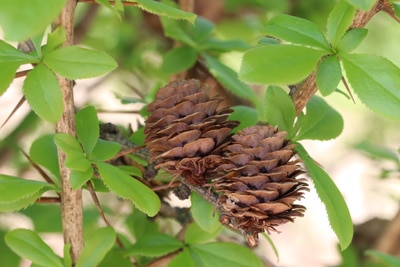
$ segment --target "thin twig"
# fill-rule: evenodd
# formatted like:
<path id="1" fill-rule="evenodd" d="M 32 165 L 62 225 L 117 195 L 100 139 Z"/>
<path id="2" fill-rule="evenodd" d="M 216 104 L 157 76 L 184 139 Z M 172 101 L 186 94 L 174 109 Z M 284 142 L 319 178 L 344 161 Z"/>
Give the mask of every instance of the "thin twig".
<path id="1" fill-rule="evenodd" d="M 127 6 L 136 6 L 140 3 L 134 2 L 122 1 L 122 5 Z M 97 1 L 93 0 L 78 0 L 78 2 L 83 3 L 96 4 L 100 4 Z M 116 1 L 109 1 L 110 5 L 115 5 L 116 3 Z"/>
<path id="2" fill-rule="evenodd" d="M 17 104 L 9 115 L 0 127 L 0 129 L 3 128 L 3 127 L 11 118 L 20 107 L 25 101 L 25 96 L 22 96 L 18 103 Z"/>
<path id="3" fill-rule="evenodd" d="M 58 197 L 41 197 L 36 200 L 36 203 L 60 203 L 61 201 L 62 200 Z"/>
<path id="4" fill-rule="evenodd" d="M 18 78 L 27 76 L 27 74 L 33 69 L 29 69 L 21 71 L 20 71 L 15 74 L 14 78 Z"/>

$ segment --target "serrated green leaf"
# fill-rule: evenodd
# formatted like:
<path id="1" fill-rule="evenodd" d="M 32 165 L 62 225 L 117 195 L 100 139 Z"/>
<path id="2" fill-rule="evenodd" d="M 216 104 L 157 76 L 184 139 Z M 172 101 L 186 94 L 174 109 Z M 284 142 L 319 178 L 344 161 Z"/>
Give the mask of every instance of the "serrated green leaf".
<path id="1" fill-rule="evenodd" d="M 286 131 L 288 134 L 287 138 L 290 139 L 294 136 L 294 121 L 296 116 L 296 112 L 292 101 L 289 96 L 282 88 L 275 86 L 269 86 L 266 91 L 264 105 L 265 112 L 265 116 L 270 125 L 276 126 L 277 125 L 281 131 Z"/>
<path id="2" fill-rule="evenodd" d="M 0 200 L 0 212 L 11 212 L 20 210 L 26 208 L 31 205 L 35 203 L 36 200 L 40 197 L 41 197 L 44 192 L 48 191 L 48 188 L 44 188 L 40 189 L 31 195 L 24 197 L 12 202 L 4 202 Z"/>
<path id="3" fill-rule="evenodd" d="M 188 249 L 183 249 L 183 251 L 178 254 L 168 263 L 167 267 L 180 267 L 184 266 L 187 267 L 195 267 L 197 266 L 193 260 L 192 256 L 190 254 Z"/>
<path id="4" fill-rule="evenodd" d="M 193 218 L 200 228 L 207 232 L 212 233 L 216 231 L 221 225 L 219 221 L 219 214 L 212 205 L 204 200 L 201 196 L 194 192 L 193 191 L 190 197 L 191 203 L 191 211 Z"/>
<path id="5" fill-rule="evenodd" d="M 164 54 L 163 63 L 161 69 L 168 74 L 175 73 L 182 71 L 189 68 L 194 65 L 197 59 L 197 52 L 192 48 L 188 46 L 182 46 L 173 49 Z"/>
<path id="6" fill-rule="evenodd" d="M 82 79 L 95 77 L 104 74 L 113 70 L 117 67 L 117 63 L 107 54 L 101 51 L 92 50 L 75 46 L 69 46 L 67 47 L 63 47 L 45 54 L 42 61 L 51 69 L 58 74 L 69 79 Z"/>
<path id="7" fill-rule="evenodd" d="M 236 106 L 232 107 L 233 111 L 226 120 L 239 121 L 240 125 L 235 128 L 234 131 L 237 131 L 244 128 L 254 125 L 258 122 L 258 111 L 253 108 L 246 106 Z"/>
<path id="8" fill-rule="evenodd" d="M 345 33 L 351 24 L 356 13 L 356 9 L 352 6 L 345 0 L 339 0 L 331 12 L 328 17 L 327 24 L 327 35 L 333 46 L 336 47 L 339 41 Z"/>
<path id="9" fill-rule="evenodd" d="M 387 264 L 385 266 L 397 267 L 400 266 L 400 258 L 374 250 L 373 250 L 370 249 L 365 251 L 365 255 L 371 256 L 379 260 L 380 264 L 381 263 Z"/>
<path id="10" fill-rule="evenodd" d="M 96 110 L 93 106 L 89 106 L 77 112 L 76 117 L 76 127 L 77 137 L 79 141 L 82 145 L 86 154 L 90 155 L 98 140 L 100 131 L 100 128 Z"/>
<path id="11" fill-rule="evenodd" d="M 81 171 L 82 172 L 86 172 L 90 167 L 91 169 L 91 165 L 89 161 L 82 152 L 74 151 L 70 151 L 67 155 L 65 162 L 65 166 L 70 169 L 73 170 Z"/>
<path id="12" fill-rule="evenodd" d="M 0 96 L 8 89 L 12 81 L 14 80 L 15 74 L 20 65 L 19 63 L 4 62 L 0 62 Z"/>
<path id="13" fill-rule="evenodd" d="M 204 243 L 216 238 L 220 233 L 222 229 L 222 225 L 219 227 L 213 232 L 209 232 L 205 231 L 196 223 L 191 223 L 187 228 L 185 234 L 185 243 L 191 244 L 195 244 Z"/>
<path id="14" fill-rule="evenodd" d="M 178 250 L 182 248 L 185 245 L 181 241 L 169 235 L 160 233 L 158 234 L 154 234 L 146 235 L 135 243 L 129 248 L 127 250 L 125 254 L 127 256 L 139 255 L 151 257 L 159 257 Z"/>
<path id="15" fill-rule="evenodd" d="M 330 46 L 326 39 L 324 35 L 317 25 L 308 20 L 301 18 L 284 14 L 279 15 L 269 20 L 263 32 L 267 35 L 273 36 L 294 44 L 298 44 L 306 46 L 317 47 L 325 50 L 330 52 Z"/>
<path id="16" fill-rule="evenodd" d="M 348 80 L 354 91 L 362 102 L 369 108 L 379 114 L 398 120 L 400 119 L 400 68 L 399 68 L 387 59 L 379 56 L 360 54 L 340 54 Z"/>
<path id="17" fill-rule="evenodd" d="M 23 179 L 18 177 L 0 174 L 0 202 L 12 202 L 17 201 L 20 199 L 26 198 L 32 195 L 45 187 L 47 190 L 54 188 L 55 187 L 51 184 L 44 182 Z"/>
<path id="18" fill-rule="evenodd" d="M 235 243 L 219 242 L 213 242 L 215 243 L 197 244 L 190 245 L 189 250 L 192 257 L 195 262 L 195 266 L 205 266 L 209 267 L 214 266 L 245 267 L 262 267 L 263 265 L 262 261 L 248 248 Z"/>
<path id="19" fill-rule="evenodd" d="M 318 96 L 314 96 L 308 103 L 306 107 L 306 114 L 302 113 L 299 118 L 298 122 L 299 133 L 292 139 L 295 140 L 313 139 L 318 140 L 327 140 L 335 138 L 340 135 L 343 129 L 343 120 L 341 115 L 334 109 L 325 102 L 325 100 Z"/>
<path id="20" fill-rule="evenodd" d="M 206 62 L 207 67 L 210 72 L 223 86 L 234 94 L 240 97 L 251 100 L 255 103 L 257 96 L 253 90 L 247 85 L 238 79 L 237 73 L 217 60 L 217 59 L 211 56 L 206 54 L 202 54 Z"/>
<path id="21" fill-rule="evenodd" d="M 58 121 L 61 118 L 63 110 L 63 103 L 61 90 L 58 81 L 56 77 L 46 66 L 39 64 L 34 69 L 30 71 L 25 80 L 23 86 L 23 91 L 26 99 L 32 109 L 38 116 L 47 121 L 54 123 Z"/>
<path id="22" fill-rule="evenodd" d="M 102 5 L 112 11 L 117 18 L 121 19 L 121 14 L 124 9 L 124 7 L 120 0 L 118 0 L 114 2 L 116 4 L 112 5 L 110 4 L 109 0 L 95 0 L 96 2 Z"/>
<path id="23" fill-rule="evenodd" d="M 174 19 L 178 19 L 187 20 L 193 24 L 197 16 L 193 13 L 185 12 L 185 11 L 175 8 L 164 3 L 150 0 L 138 0 L 135 2 L 139 3 L 137 7 L 146 11 L 150 13 L 155 14 L 159 16 L 163 16 Z"/>
<path id="24" fill-rule="evenodd" d="M 56 133 L 54 136 L 54 142 L 61 150 L 67 154 L 71 152 L 71 151 L 82 152 L 82 148 L 76 138 L 69 134 L 65 133 Z"/>
<path id="25" fill-rule="evenodd" d="M 76 263 L 75 267 L 89 267 L 96 266 L 100 263 L 107 253 L 113 246 L 115 242 L 116 237 L 116 233 L 112 227 L 105 227 L 97 230 L 93 233 L 91 237 L 87 238 L 85 241 L 85 245 Z"/>
<path id="26" fill-rule="evenodd" d="M 23 258 L 28 259 L 34 263 L 40 265 L 44 267 L 63 267 L 63 264 L 61 258 L 55 254 L 53 250 L 33 231 L 26 229 L 16 229 L 6 233 L 5 240 L 8 246 L 16 253 Z"/>
<path id="27" fill-rule="evenodd" d="M 351 29 L 345 33 L 343 37 L 340 40 L 337 46 L 337 51 L 347 53 L 351 52 L 360 45 L 360 44 L 365 38 L 368 32 L 368 29 L 362 28 L 353 28 L 355 29 Z"/>
<path id="28" fill-rule="evenodd" d="M 167 18 L 165 17 L 161 17 L 161 21 L 163 26 L 165 36 L 174 39 L 192 47 L 196 47 L 197 43 L 193 40 L 191 35 L 189 35 L 188 30 L 189 26 L 187 22 L 183 21 L 179 21 L 172 19 Z M 192 28 L 192 24 L 191 27 L 189 28 Z"/>
<path id="29" fill-rule="evenodd" d="M 88 158 L 92 161 L 104 161 L 108 160 L 112 158 L 120 151 L 121 147 L 120 143 L 108 141 L 100 139 L 98 139 L 96 144 Z"/>
<path id="30" fill-rule="evenodd" d="M 60 47 L 66 40 L 66 31 L 64 27 L 62 26 L 58 27 L 55 30 L 48 34 L 47 41 L 46 45 L 43 48 L 43 53 L 46 54 L 51 52 Z"/>
<path id="31" fill-rule="evenodd" d="M 55 182 L 59 185 L 59 179 L 60 175 L 59 170 L 58 159 L 57 148 L 54 142 L 54 134 L 50 135 L 44 135 L 35 140 L 32 144 L 30 148 L 29 155 L 32 161 L 44 167 L 51 172 L 54 176 L 58 178 Z"/>
<path id="32" fill-rule="evenodd" d="M 370 10 L 372 7 L 376 2 L 376 0 L 347 0 L 348 2 L 358 9 L 360 9 L 366 11 Z"/>
<path id="33" fill-rule="evenodd" d="M 0 40 L 0 63 L 6 62 L 11 63 L 25 64 L 26 63 L 34 63 L 39 62 L 37 58 L 30 55 L 26 54 L 7 43 L 2 40 Z"/>
<path id="34" fill-rule="evenodd" d="M 330 177 L 309 155 L 301 144 L 297 143 L 295 149 L 304 163 L 309 174 L 312 179 L 319 197 L 325 206 L 328 216 L 330 224 L 333 230 L 338 238 L 341 249 L 342 250 L 346 249 L 350 244 L 354 233 L 351 217 L 345 201 L 342 195 Z"/>
<path id="35" fill-rule="evenodd" d="M 337 57 L 333 55 L 326 57 L 322 59 L 317 67 L 316 78 L 316 83 L 319 90 L 324 97 L 332 93 L 336 90 L 339 83 L 342 77 L 342 73 L 341 68 L 339 61 Z"/>
<path id="36" fill-rule="evenodd" d="M 96 162 L 101 178 L 106 186 L 116 194 L 124 198 L 130 199 L 135 205 L 139 209 L 147 214 L 151 217 L 157 214 L 160 208 L 161 203 L 159 197 L 149 188 L 137 180 L 130 176 L 125 173 L 119 169 L 111 165 L 101 162 Z"/>
<path id="37" fill-rule="evenodd" d="M 310 48 L 292 45 L 273 45 L 271 46 L 263 46 L 257 47 L 248 51 L 244 54 L 239 76 L 240 79 L 247 82 L 259 84 L 293 84 L 299 82 L 312 72 L 320 58 L 326 53 L 323 51 Z"/>
<path id="38" fill-rule="evenodd" d="M 58 16 L 66 1 L 64 0 L 58 0 L 48 1 L 44 4 L 42 0 L 32 0 L 28 1 L 22 0 L 15 0 L 11 1 L 7 0 L 0 0 L 0 24 L 2 27 L 6 39 L 12 41 L 24 41 L 36 35 L 45 30 L 46 27 L 52 23 L 54 19 Z"/>

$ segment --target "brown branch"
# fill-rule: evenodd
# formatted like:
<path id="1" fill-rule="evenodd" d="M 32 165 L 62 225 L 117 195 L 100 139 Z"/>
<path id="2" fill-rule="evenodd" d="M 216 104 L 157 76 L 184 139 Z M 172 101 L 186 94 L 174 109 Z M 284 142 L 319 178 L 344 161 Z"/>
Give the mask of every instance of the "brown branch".
<path id="1" fill-rule="evenodd" d="M 33 69 L 30 69 L 26 70 L 20 71 L 15 74 L 14 78 L 18 78 L 27 76 L 27 74 Z"/>
<path id="2" fill-rule="evenodd" d="M 83 247 L 83 218 L 82 195 L 81 189 L 73 190 L 70 184 L 70 171 L 65 165 L 66 154 L 62 150 L 58 149 L 58 157 L 61 179 L 61 217 L 65 244 L 71 244 L 71 251 L 72 262 L 75 264 Z M 62 91 L 64 111 L 63 112 L 62 117 L 56 124 L 56 133 L 67 133 L 76 136 L 76 130 L 74 109 L 73 86 L 73 81 L 57 76 L 58 81 Z M 66 30 L 66 42 L 62 45 L 67 46 L 73 45 L 73 37 L 74 17 L 77 0 L 68 0 L 59 17 L 52 27 L 54 29 L 62 25 Z"/>
<path id="3" fill-rule="evenodd" d="M 390 254 L 399 257 L 400 255 L 400 226 L 399 228 L 400 222 L 400 210 L 399 210 L 396 215 L 391 221 L 377 241 L 376 244 L 376 249 L 381 252 L 384 253 Z"/>
<path id="4" fill-rule="evenodd" d="M 60 198 L 56 197 L 41 197 L 36 200 L 36 203 L 60 203 Z"/>

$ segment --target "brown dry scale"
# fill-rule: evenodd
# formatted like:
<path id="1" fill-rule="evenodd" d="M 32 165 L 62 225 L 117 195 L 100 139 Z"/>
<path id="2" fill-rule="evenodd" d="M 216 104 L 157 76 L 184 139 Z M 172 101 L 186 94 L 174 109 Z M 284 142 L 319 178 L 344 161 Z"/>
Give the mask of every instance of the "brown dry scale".
<path id="1" fill-rule="evenodd" d="M 148 105 L 149 116 L 146 121 L 145 128 L 146 137 L 145 142 L 152 156 L 151 161 L 156 161 L 156 168 L 163 168 L 177 177 L 180 176 L 185 182 L 194 186 L 204 186 L 211 187 L 213 193 L 218 196 L 217 207 L 219 209 L 221 222 L 242 233 L 250 246 L 257 246 L 258 233 L 274 230 L 276 226 L 291 221 L 296 217 L 303 216 L 306 207 L 294 203 L 302 197 L 304 191 L 308 189 L 307 184 L 298 176 L 304 172 L 300 165 L 301 160 L 295 157 L 294 145 L 285 139 L 287 133 L 278 131 L 277 127 L 265 126 L 254 126 L 246 128 L 233 135 L 229 134 L 239 123 L 226 119 L 233 110 L 221 107 L 222 98 L 215 96 L 210 96 L 208 86 L 192 79 L 175 81 L 168 84 L 157 92 L 155 101 Z"/>

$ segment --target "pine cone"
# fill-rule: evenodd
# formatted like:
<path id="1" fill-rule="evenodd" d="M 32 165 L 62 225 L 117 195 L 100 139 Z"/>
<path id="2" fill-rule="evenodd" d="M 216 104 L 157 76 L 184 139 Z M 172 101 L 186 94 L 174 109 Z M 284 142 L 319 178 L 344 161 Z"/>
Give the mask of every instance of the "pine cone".
<path id="1" fill-rule="evenodd" d="M 220 194 L 218 198 L 221 222 L 241 232 L 246 238 L 250 246 L 257 246 L 258 233 L 273 230 L 279 225 L 291 221 L 298 216 L 303 216 L 306 207 L 293 203 L 302 197 L 304 190 L 308 190 L 307 185 L 302 179 L 296 178 L 299 174 L 304 173 L 299 165 L 301 159 L 294 159 L 294 145 L 285 140 L 286 132 L 279 132 L 277 127 L 263 126 L 253 126 L 244 129 L 232 136 L 232 142 L 223 149 L 223 163 L 214 171 L 221 173 L 220 177 L 213 179 L 212 184 L 216 194 Z"/>
<path id="2" fill-rule="evenodd" d="M 189 183 L 196 185 L 202 185 L 210 178 L 208 174 L 210 170 L 214 170 L 217 165 L 221 162 L 220 152 L 228 137 L 232 128 L 236 127 L 239 123 L 226 120 L 232 110 L 227 108 L 220 108 L 220 104 L 223 100 L 217 96 L 211 97 L 207 94 L 209 89 L 206 84 L 200 85 L 200 81 L 192 79 L 193 80 L 181 80 L 172 82 L 159 90 L 156 95 L 156 100 L 152 103 L 148 105 L 148 110 L 152 114 L 146 119 L 145 130 L 145 141 L 152 157 L 151 161 L 157 161 L 156 169 L 162 167 L 173 174 L 182 176 Z"/>

